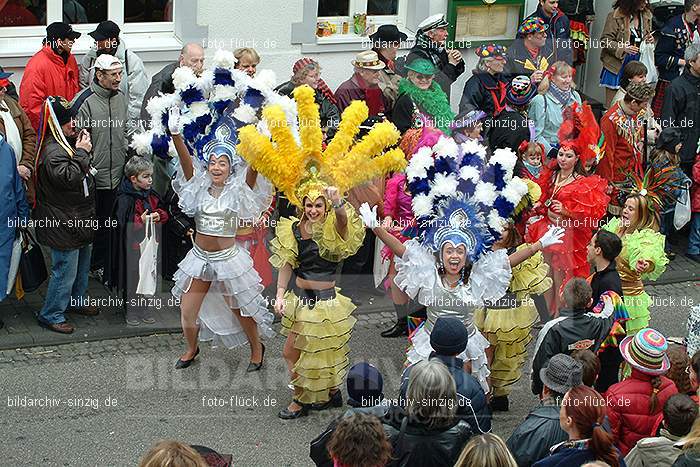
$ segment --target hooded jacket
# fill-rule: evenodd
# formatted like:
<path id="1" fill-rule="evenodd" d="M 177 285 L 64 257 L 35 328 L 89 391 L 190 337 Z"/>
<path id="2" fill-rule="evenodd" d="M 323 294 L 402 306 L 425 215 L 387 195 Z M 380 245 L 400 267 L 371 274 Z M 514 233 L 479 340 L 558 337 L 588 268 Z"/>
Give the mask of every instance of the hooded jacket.
<path id="1" fill-rule="evenodd" d="M 61 146 L 49 132 L 46 137 L 37 161 L 36 172 L 36 206 L 33 216 L 37 221 L 36 231 L 37 239 L 40 243 L 54 249 L 63 251 L 79 249 L 93 242 L 95 227 L 92 223 L 95 219 L 95 179 L 90 173 L 90 154 L 82 149 L 76 149 L 72 156 Z"/>
<path id="2" fill-rule="evenodd" d="M 93 166 L 97 169 L 96 182 L 98 190 L 111 190 L 117 187 L 122 179 L 124 167 L 127 157 L 128 144 L 127 139 L 127 99 L 121 90 L 113 91 L 103 88 L 93 80 L 88 88 L 79 93 L 71 104 L 76 119 L 77 127 L 87 129 L 90 133 L 94 154 Z"/>
<path id="3" fill-rule="evenodd" d="M 639 440 L 653 435 L 653 431 L 657 417 L 668 398 L 678 392 L 674 382 L 664 376 L 660 376 L 661 382 L 657 394 L 656 412 L 651 413 L 649 409 L 650 399 L 653 392 L 651 381 L 653 377 L 633 368 L 630 377 L 610 387 L 604 396 L 607 402 L 607 412 L 616 445 L 625 456 Z"/>
<path id="4" fill-rule="evenodd" d="M 120 84 L 120 89 L 127 98 L 128 104 L 128 117 L 131 123 L 130 124 L 129 134 L 136 129 L 139 121 L 141 109 L 144 99 L 145 94 L 149 86 L 149 81 L 142 60 L 133 52 L 127 49 L 121 37 L 120 42 L 114 55 L 119 59 L 123 67 L 123 78 Z M 97 57 L 97 53 L 96 46 L 93 46 L 82 59 L 80 65 L 80 84 L 82 89 L 89 86 L 94 80 L 95 70 L 91 69 Z"/>
<path id="5" fill-rule="evenodd" d="M 70 102 L 81 88 L 79 80 L 79 69 L 75 58 L 72 54 L 68 56 L 67 62 L 49 46 L 45 46 L 30 59 L 25 68 L 20 87 L 20 96 L 19 103 L 26 113 L 35 131 L 38 131 L 39 119 L 44 102 L 48 96 L 61 96 Z"/>
<path id="6" fill-rule="evenodd" d="M 644 438 L 638 441 L 636 445 L 628 454 L 624 459 L 628 467 L 670 467 L 682 453 L 681 448 L 675 444 L 680 440 L 680 437 L 673 435 L 665 429 L 661 429 L 661 436 L 657 437 Z"/>
<path id="7" fill-rule="evenodd" d="M 665 94 L 661 121 L 662 127 L 671 126 L 681 128 L 684 136 L 680 153 L 681 164 L 686 174 L 690 175 L 690 168 L 698 151 L 698 141 L 700 137 L 700 98 L 700 77 L 694 76 L 687 65 L 682 75 L 672 81 Z"/>

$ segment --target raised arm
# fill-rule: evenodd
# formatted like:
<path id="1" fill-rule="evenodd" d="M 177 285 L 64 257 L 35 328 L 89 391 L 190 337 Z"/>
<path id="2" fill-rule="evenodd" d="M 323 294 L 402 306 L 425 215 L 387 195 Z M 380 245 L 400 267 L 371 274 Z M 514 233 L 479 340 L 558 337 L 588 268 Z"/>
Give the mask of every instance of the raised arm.
<path id="1" fill-rule="evenodd" d="M 326 188 L 326 197 L 330 200 L 336 216 L 335 223 L 335 227 L 337 232 L 344 240 L 347 239 L 347 232 L 348 220 L 347 213 L 344 206 L 346 202 L 341 198 L 339 190 L 336 187 L 330 186 Z"/>
<path id="2" fill-rule="evenodd" d="M 561 239 L 564 234 L 564 228 L 558 227 L 552 225 L 544 235 L 536 243 L 532 244 L 527 248 L 521 249 L 508 256 L 511 267 L 516 266 L 529 258 L 538 252 L 549 246 L 563 242 Z"/>
<path id="3" fill-rule="evenodd" d="M 397 256 L 402 258 L 406 250 L 405 246 L 402 242 L 392 235 L 384 228 L 380 224 L 377 218 L 377 205 L 370 209 L 368 203 L 363 203 L 359 209 L 359 213 L 366 227 L 370 228 L 381 241 L 390 248 L 391 251 Z"/>
<path id="4" fill-rule="evenodd" d="M 178 107 L 172 107 L 169 111 L 168 125 L 179 160 L 185 179 L 189 181 L 193 177 L 194 171 L 193 165 L 190 153 L 181 135 L 180 110 Z"/>

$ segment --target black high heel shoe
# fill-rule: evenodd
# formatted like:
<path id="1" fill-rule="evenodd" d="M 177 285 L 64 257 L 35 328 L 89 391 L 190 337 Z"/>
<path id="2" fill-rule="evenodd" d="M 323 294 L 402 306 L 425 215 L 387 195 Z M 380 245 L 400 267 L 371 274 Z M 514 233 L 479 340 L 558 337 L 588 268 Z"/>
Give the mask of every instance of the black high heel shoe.
<path id="1" fill-rule="evenodd" d="M 333 407 L 337 408 L 338 407 L 342 407 L 343 401 L 342 394 L 340 390 L 338 390 L 331 394 L 329 400 L 325 402 L 312 404 L 311 409 L 316 411 L 325 410 Z"/>
<path id="2" fill-rule="evenodd" d="M 246 372 L 252 372 L 259 371 L 261 368 L 263 364 L 264 359 L 265 349 L 264 343 L 261 342 L 262 349 L 262 353 L 260 362 L 256 363 L 250 362 L 247 368 Z"/>
<path id="3" fill-rule="evenodd" d="M 302 408 L 296 411 L 291 411 L 287 408 L 283 409 L 278 413 L 278 417 L 284 420 L 288 420 L 295 419 L 309 415 L 310 405 L 304 404 L 296 400 L 292 401 Z"/>
<path id="4" fill-rule="evenodd" d="M 183 369 L 188 367 L 192 364 L 199 353 L 200 351 L 198 346 L 194 355 L 191 359 L 187 360 L 178 359 L 175 366 L 176 369 Z"/>

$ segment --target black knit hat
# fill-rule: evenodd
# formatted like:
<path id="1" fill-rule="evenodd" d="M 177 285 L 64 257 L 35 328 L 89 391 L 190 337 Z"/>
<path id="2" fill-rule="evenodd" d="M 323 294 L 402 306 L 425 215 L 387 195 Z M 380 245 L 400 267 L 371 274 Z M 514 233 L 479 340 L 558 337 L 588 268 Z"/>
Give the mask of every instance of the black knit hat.
<path id="1" fill-rule="evenodd" d="M 451 356 L 457 355 L 463 352 L 466 348 L 468 341 L 468 332 L 461 320 L 453 317 L 440 317 L 436 322 L 430 334 L 430 343 L 432 348 L 438 355 Z"/>
<path id="2" fill-rule="evenodd" d="M 63 125 L 71 121 L 72 116 L 71 105 L 66 99 L 61 96 L 49 96 L 47 99 L 49 102 L 56 117 L 58 121 L 59 125 Z"/>
<path id="3" fill-rule="evenodd" d="M 656 149 L 665 150 L 673 154 L 677 153 L 676 152 L 676 146 L 683 141 L 683 136 L 680 128 L 672 127 L 665 127 L 661 132 L 656 141 L 655 145 Z"/>
<path id="4" fill-rule="evenodd" d="M 383 377 L 377 368 L 366 362 L 361 362 L 354 365 L 348 372 L 346 381 L 348 396 L 348 405 L 355 407 L 367 407 L 379 404 L 383 396 Z"/>

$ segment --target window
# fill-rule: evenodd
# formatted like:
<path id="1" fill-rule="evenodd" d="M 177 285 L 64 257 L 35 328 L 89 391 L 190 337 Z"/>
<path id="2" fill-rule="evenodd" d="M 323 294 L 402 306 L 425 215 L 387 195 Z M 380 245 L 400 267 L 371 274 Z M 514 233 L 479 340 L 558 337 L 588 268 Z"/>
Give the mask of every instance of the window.
<path id="1" fill-rule="evenodd" d="M 22 0 L 9 0 L 4 2 L 4 6 L 0 7 L 0 27 L 36 26 L 41 25 L 46 25 L 47 7 L 47 0 L 41 0 L 26 2 Z"/>
<path id="2" fill-rule="evenodd" d="M 71 24 L 98 23 L 107 20 L 108 14 L 108 0 L 63 0 L 63 21 Z"/>
<path id="3" fill-rule="evenodd" d="M 406 0 L 401 1 L 397 0 L 318 0 L 318 7 L 317 14 L 319 21 L 331 21 L 335 20 L 352 21 L 354 14 L 366 14 L 368 23 L 370 21 L 381 24 L 388 23 L 395 23 L 399 22 L 399 16 L 405 13 L 399 9 Z"/>

